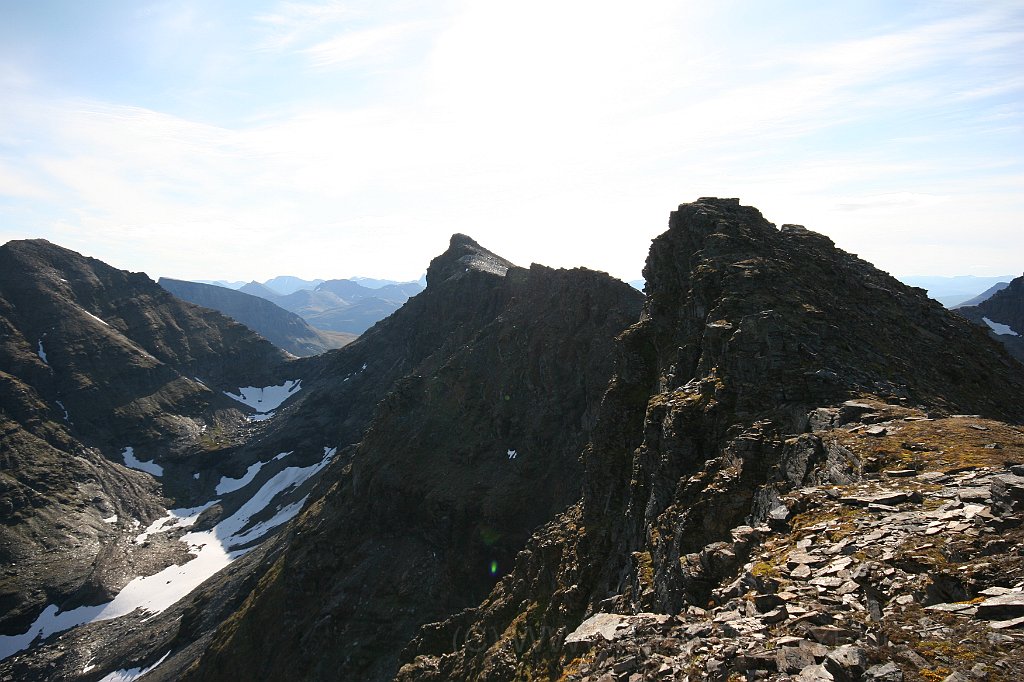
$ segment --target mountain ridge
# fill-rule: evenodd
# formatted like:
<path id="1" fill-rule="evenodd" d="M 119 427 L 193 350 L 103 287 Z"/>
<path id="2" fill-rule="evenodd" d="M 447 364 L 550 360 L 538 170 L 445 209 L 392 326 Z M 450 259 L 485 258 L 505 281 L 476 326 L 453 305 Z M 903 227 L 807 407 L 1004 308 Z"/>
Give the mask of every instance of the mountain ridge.
<path id="1" fill-rule="evenodd" d="M 373 347 L 376 338 L 408 320 L 424 330 L 447 329 L 434 343 L 413 341 L 415 347 L 433 348 L 420 356 L 378 406 L 366 434 L 352 452 L 350 466 L 335 472 L 331 490 L 299 524 L 279 564 L 250 596 L 242 610 L 219 630 L 204 658 L 191 668 L 185 679 L 224 679 L 238 674 L 274 678 L 295 675 L 308 679 L 387 679 L 395 672 L 398 652 L 419 623 L 478 601 L 508 566 L 531 530 L 570 502 L 579 467 L 576 455 L 606 382 L 611 338 L 639 313 L 640 294 L 599 272 L 514 266 L 463 235 L 455 235 L 447 251 L 430 262 L 427 289 L 348 348 Z M 280 649 L 304 653 L 252 658 L 251 650 L 269 647 L 267 623 L 280 618 L 294 625 L 289 630 L 297 639 Z M 337 579 L 311 602 L 309 589 L 328 573 Z M 331 624 L 326 628 L 312 628 L 313 620 Z M 532 498 L 530 508 L 521 507 L 525 496 Z M 347 348 L 331 359 L 342 360 Z"/>
<path id="2" fill-rule="evenodd" d="M 839 450 L 826 450 L 814 432 L 872 393 L 881 403 L 930 405 L 935 415 L 972 411 L 1021 422 L 1024 373 L 993 343 L 936 302 L 833 246 L 829 238 L 793 224 L 776 228 L 737 200 L 711 198 L 680 206 L 671 216 L 669 230 L 654 240 L 644 272 L 647 296 L 641 319 L 618 339 L 615 371 L 585 453 L 582 499 L 531 538 L 512 571 L 478 607 L 423 628 L 406 650 L 398 680 L 511 679 L 560 676 L 573 662 L 573 651 L 564 641 L 587 617 L 606 612 L 672 614 L 706 605 L 712 587 L 743 560 L 715 559 L 712 549 L 745 526 L 768 522 L 786 491 L 804 484 L 805 473 L 787 474 L 786 462 L 795 457 L 810 467 L 823 460 L 844 484 L 857 477 Z M 724 664 L 718 669 L 723 680 L 730 669 Z"/>

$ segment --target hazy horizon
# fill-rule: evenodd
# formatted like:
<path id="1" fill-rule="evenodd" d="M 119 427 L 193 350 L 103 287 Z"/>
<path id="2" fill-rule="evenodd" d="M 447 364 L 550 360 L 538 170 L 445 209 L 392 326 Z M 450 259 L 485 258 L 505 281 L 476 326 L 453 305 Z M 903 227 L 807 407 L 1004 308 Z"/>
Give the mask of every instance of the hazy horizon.
<path id="1" fill-rule="evenodd" d="M 3 4 L 0 18 L 0 240 L 41 237 L 120 267 L 178 279 L 263 280 L 285 273 L 307 279 L 361 276 L 407 281 L 417 279 L 457 231 L 516 263 L 600 269 L 627 281 L 640 278 L 650 240 L 665 230 L 670 210 L 702 196 L 738 197 L 776 224 L 801 223 L 897 277 L 1020 274 L 1024 249 L 1024 8 L 1017 2 L 740 2 L 705 3 L 658 0 L 632 7 L 606 2 L 492 4 L 467 0 L 366 2 L 59 2 Z"/>

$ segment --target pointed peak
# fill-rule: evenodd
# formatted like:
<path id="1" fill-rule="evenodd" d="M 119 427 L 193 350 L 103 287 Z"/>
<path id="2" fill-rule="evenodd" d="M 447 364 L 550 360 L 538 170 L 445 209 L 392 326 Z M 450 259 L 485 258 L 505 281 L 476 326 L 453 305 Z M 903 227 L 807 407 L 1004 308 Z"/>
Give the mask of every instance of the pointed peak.
<path id="1" fill-rule="evenodd" d="M 464 247 L 479 249 L 483 248 L 473 239 L 469 236 L 461 233 L 456 233 L 451 236 L 449 249 Z"/>
<path id="2" fill-rule="evenodd" d="M 471 272 L 483 272 L 503 277 L 514 264 L 488 250 L 467 235 L 456 233 L 451 238 L 449 248 L 442 254 L 432 260 L 426 275 L 428 285 L 462 277 Z"/>

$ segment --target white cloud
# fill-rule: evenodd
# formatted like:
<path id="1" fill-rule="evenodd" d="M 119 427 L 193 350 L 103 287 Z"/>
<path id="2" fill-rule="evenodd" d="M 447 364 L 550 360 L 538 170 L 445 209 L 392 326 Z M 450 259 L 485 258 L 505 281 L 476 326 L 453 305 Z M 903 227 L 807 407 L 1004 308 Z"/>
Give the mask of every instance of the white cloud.
<path id="1" fill-rule="evenodd" d="M 362 62 L 376 63 L 388 57 L 394 56 L 404 41 L 421 27 L 416 23 L 407 23 L 349 31 L 301 50 L 307 56 L 313 66 L 320 69 L 350 65 Z"/>
<path id="2" fill-rule="evenodd" d="M 301 2 L 282 2 L 271 12 L 257 15 L 255 19 L 263 28 L 261 39 L 257 46 L 260 50 L 281 51 L 306 42 L 323 31 L 325 27 L 335 26 L 358 15 L 348 2 L 330 1 L 317 3 Z"/>
<path id="3" fill-rule="evenodd" d="M 834 235 L 839 245 L 895 263 L 891 245 L 936 238 L 935 248 L 915 250 L 912 258 L 965 271 L 952 255 L 969 253 L 980 263 L 1004 263 L 1024 247 L 1009 227 L 1020 215 L 1021 161 L 1012 151 L 1023 114 L 1017 105 L 989 101 L 1019 92 L 1024 82 L 1001 65 L 1007 52 L 1024 44 L 1005 12 L 974 13 L 831 42 L 813 34 L 800 44 L 745 50 L 741 29 L 726 42 L 706 31 L 707 22 L 724 20 L 706 5 L 651 1 L 625 11 L 618 3 L 524 1 L 513 5 L 475 2 L 447 4 L 444 19 L 421 12 L 375 14 L 372 5 L 285 3 L 260 16 L 259 54 L 300 57 L 324 89 L 346 86 L 345 78 L 387 60 L 389 71 L 377 94 L 329 101 L 310 96 L 264 101 L 249 124 L 213 125 L 149 108 L 43 94 L 26 83 L 0 103 L 0 140 L 9 140 L 17 153 L 0 152 L 0 187 L 19 199 L 62 210 L 59 236 L 125 267 L 178 276 L 245 279 L 288 272 L 308 276 L 374 275 L 415 277 L 456 231 L 466 232 L 517 262 L 594 266 L 627 278 L 637 277 L 649 244 L 676 203 L 707 195 L 739 196 L 777 222 L 797 222 Z M 949 246 L 973 219 L 962 205 L 983 201 L 971 247 Z M 406 63 L 413 42 L 427 57 Z M 1003 242 L 986 252 L 985 240 Z"/>

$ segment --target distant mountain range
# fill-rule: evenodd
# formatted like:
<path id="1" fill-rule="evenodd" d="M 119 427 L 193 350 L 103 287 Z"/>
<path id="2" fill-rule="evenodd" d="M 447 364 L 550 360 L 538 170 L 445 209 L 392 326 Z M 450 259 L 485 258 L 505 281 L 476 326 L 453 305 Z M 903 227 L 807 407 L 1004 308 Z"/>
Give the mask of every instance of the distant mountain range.
<path id="1" fill-rule="evenodd" d="M 996 293 L 1005 289 L 1010 285 L 1009 281 L 997 283 L 980 294 L 960 304 L 952 306 L 955 310 L 963 307 L 976 306 L 989 299 Z"/>
<path id="2" fill-rule="evenodd" d="M 389 282 L 373 289 L 353 280 L 341 279 L 321 281 L 312 288 L 298 288 L 286 294 L 279 293 L 278 289 L 283 290 L 295 285 L 296 278 L 276 278 L 263 283 L 251 282 L 241 287 L 240 292 L 265 299 L 299 316 L 314 327 L 321 330 L 354 334 L 361 334 L 378 322 L 391 314 L 404 304 L 406 300 L 423 290 L 423 286 L 417 282 L 397 283 Z M 290 280 L 283 284 L 279 280 Z M 384 280 L 373 280 L 375 284 Z"/>
<path id="3" fill-rule="evenodd" d="M 231 282 L 224 280 L 202 280 L 191 282 L 161 277 L 161 284 L 184 299 L 219 311 L 248 326 L 294 355 L 305 356 L 340 347 L 393 313 L 409 299 L 426 288 L 425 276 L 415 283 L 365 277 L 327 280 L 319 279 L 308 280 L 286 274 L 263 281 Z M 268 301 L 275 308 L 267 308 L 236 294 Z M 288 318 L 288 313 L 297 316 L 306 326 Z"/>
<path id="4" fill-rule="evenodd" d="M 319 354 L 327 350 L 342 347 L 356 338 L 357 334 L 325 331 L 315 328 L 299 316 L 261 297 L 215 285 L 164 278 L 157 283 L 179 298 L 220 312 L 252 329 L 278 347 L 300 357 Z"/>
<path id="5" fill-rule="evenodd" d="M 937 300 L 948 308 L 966 304 L 994 286 L 1007 283 L 1014 275 L 993 276 L 989 277 L 967 276 L 920 276 L 907 276 L 899 278 L 903 283 L 927 290 L 929 297 Z"/>

